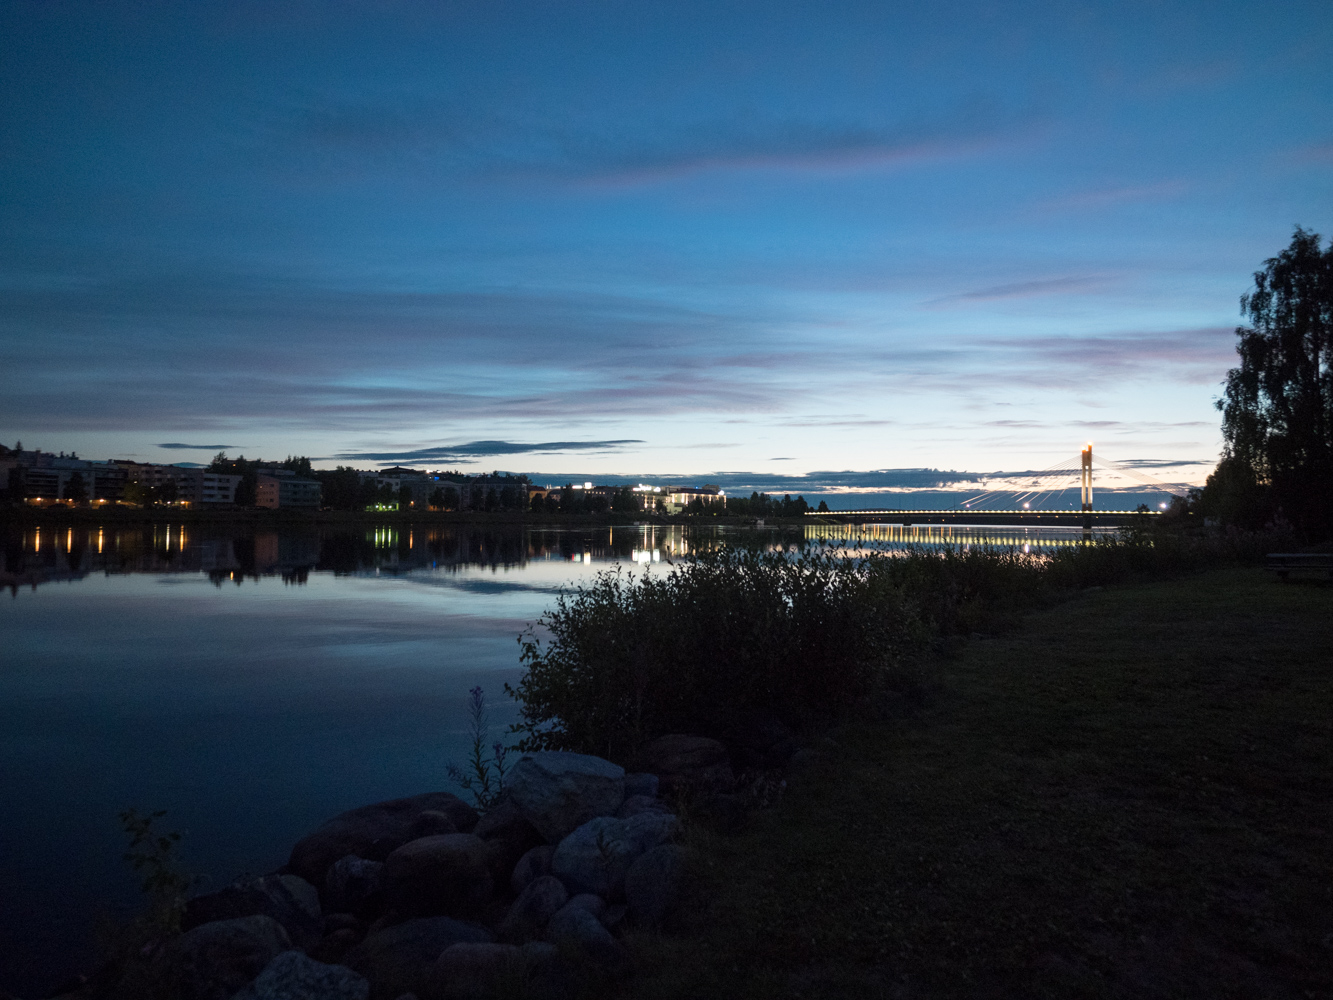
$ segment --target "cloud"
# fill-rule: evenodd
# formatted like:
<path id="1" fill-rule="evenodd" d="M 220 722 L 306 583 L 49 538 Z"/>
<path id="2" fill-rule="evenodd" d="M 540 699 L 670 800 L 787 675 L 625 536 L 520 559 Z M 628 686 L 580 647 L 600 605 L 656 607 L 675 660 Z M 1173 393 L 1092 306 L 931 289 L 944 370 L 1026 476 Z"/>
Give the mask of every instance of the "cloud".
<path id="1" fill-rule="evenodd" d="M 768 115 L 749 109 L 705 117 L 651 118 L 640 113 L 609 120 L 602 114 L 582 115 L 567 108 L 504 108 L 482 101 L 465 104 L 402 94 L 371 100 L 314 94 L 265 125 L 281 145 L 283 135 L 312 170 L 345 169 L 386 169 L 465 174 L 478 178 L 540 178 L 598 185 L 638 184 L 712 170 L 756 170 L 843 171 L 924 162 L 973 152 L 1011 139 L 1023 128 L 990 101 L 972 100 L 936 115 L 886 121 Z"/>
<path id="2" fill-rule="evenodd" d="M 239 447 L 238 445 L 224 444 L 192 444 L 176 442 L 158 444 L 155 446 L 162 449 L 177 450 L 189 450 L 222 451 Z"/>
<path id="3" fill-rule="evenodd" d="M 1116 334 L 990 338 L 972 342 L 977 350 L 989 353 L 996 364 L 1006 366 L 1006 377 L 1035 385 L 1066 385 L 1072 373 L 1088 381 L 1158 376 L 1189 384 L 1212 384 L 1220 381 L 1229 367 L 1235 364 L 1234 327 L 1203 327 L 1181 330 Z"/>
<path id="4" fill-rule="evenodd" d="M 982 301 L 1041 297 L 1066 294 L 1074 294 L 1092 290 L 1105 286 L 1109 279 L 1105 276 L 1093 275 L 1036 280 L 997 285 L 935 299 L 927 304 L 936 305 L 957 302 Z"/>
<path id="5" fill-rule="evenodd" d="M 497 440 L 477 441 L 459 445 L 431 447 L 395 452 L 347 452 L 339 454 L 336 458 L 387 461 L 456 461 L 488 456 L 541 453 L 546 454 L 575 451 L 616 451 L 628 445 L 645 443 L 637 438 L 595 441 L 561 441 L 534 443 L 520 443 Z"/>
<path id="6" fill-rule="evenodd" d="M 1171 180 L 1139 185 L 1122 185 L 1091 189 L 1054 197 L 1037 203 L 1033 209 L 1038 212 L 1056 212 L 1068 210 L 1089 210 L 1135 202 L 1156 201 L 1177 197 L 1189 191 L 1189 184 L 1182 180 Z"/>

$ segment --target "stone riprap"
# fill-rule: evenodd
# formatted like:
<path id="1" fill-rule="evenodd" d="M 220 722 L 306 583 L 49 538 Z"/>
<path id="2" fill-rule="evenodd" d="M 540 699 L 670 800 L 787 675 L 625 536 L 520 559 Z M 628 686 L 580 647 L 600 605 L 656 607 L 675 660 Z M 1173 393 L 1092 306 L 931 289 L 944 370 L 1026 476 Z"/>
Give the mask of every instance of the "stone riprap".
<path id="1" fill-rule="evenodd" d="M 530 753 L 515 765 L 505 794 L 483 817 L 448 792 L 378 803 L 334 817 L 295 845 L 288 869 L 193 898 L 185 907 L 185 930 L 161 956 L 162 967 L 178 978 L 180 1000 L 398 1000 L 408 993 L 427 1000 L 489 996 L 498 991 L 553 1000 L 569 996 L 571 953 L 618 973 L 628 967 L 627 953 L 616 937 L 626 927 L 661 927 L 680 891 L 686 852 L 674 843 L 682 830 L 673 809 L 656 793 L 709 788 L 726 798 L 731 773 L 715 742 L 701 737 L 669 737 L 644 756 L 649 771 L 626 775 L 619 766 L 593 756 L 559 752 Z"/>

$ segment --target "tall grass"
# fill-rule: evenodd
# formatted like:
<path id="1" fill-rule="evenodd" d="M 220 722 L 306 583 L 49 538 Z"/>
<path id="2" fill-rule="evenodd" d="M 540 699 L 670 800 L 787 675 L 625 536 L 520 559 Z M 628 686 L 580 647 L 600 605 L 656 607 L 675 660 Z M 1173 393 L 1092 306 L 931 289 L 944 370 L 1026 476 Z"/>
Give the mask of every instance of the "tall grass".
<path id="1" fill-rule="evenodd" d="M 741 714 L 762 711 L 798 729 L 830 720 L 853 705 L 897 684 L 941 636 L 987 630 L 1027 609 L 1088 587 L 1192 572 L 1225 562 L 1251 559 L 1282 544 L 1283 539 L 1257 535 L 1197 537 L 1141 529 L 1048 555 L 1025 554 L 1015 549 L 949 549 L 849 555 L 822 548 L 795 556 L 731 548 L 705 553 L 663 575 L 606 571 L 589 585 L 561 595 L 540 621 L 549 635 L 544 641 L 532 629 L 519 639 L 525 676 L 508 692 L 519 701 L 522 749 L 568 749 L 628 762 L 643 742 L 668 732 L 721 733 Z"/>

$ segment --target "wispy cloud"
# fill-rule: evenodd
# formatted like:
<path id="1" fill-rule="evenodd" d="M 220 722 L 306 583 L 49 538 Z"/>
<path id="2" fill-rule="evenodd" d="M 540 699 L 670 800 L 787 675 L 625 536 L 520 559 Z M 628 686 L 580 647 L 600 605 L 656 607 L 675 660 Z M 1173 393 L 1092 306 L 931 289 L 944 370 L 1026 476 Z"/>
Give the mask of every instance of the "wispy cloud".
<path id="1" fill-rule="evenodd" d="M 464 461 L 481 457 L 524 454 L 552 454 L 566 452 L 608 452 L 644 442 L 638 439 L 616 439 L 596 441 L 559 441 L 532 443 L 522 443 L 499 440 L 477 441 L 457 445 L 428 447 L 402 451 L 369 451 L 340 453 L 336 458 L 384 461 Z"/>
<path id="2" fill-rule="evenodd" d="M 1000 284 L 934 299 L 928 304 L 935 305 L 964 302 L 979 302 L 1012 299 L 1031 298 L 1080 293 L 1104 287 L 1111 279 L 1101 275 L 1074 276 Z"/>
<path id="3" fill-rule="evenodd" d="M 962 155 L 1012 140 L 1028 126 L 988 101 L 971 100 L 939 114 L 888 121 L 839 117 L 784 117 L 748 109 L 743 113 L 657 119 L 625 116 L 613 122 L 544 108 L 518 109 L 423 99 L 412 93 L 371 100 L 312 94 L 267 129 L 285 134 L 318 165 L 349 159 L 376 166 L 459 173 L 480 177 L 543 178 L 599 185 L 637 184 L 711 170 L 764 169 L 811 171 L 842 171 L 908 164 Z"/>
<path id="4" fill-rule="evenodd" d="M 190 450 L 221 451 L 235 448 L 240 446 L 229 444 L 192 444 L 176 442 L 158 444 L 155 446 L 162 449 L 175 450 Z"/>

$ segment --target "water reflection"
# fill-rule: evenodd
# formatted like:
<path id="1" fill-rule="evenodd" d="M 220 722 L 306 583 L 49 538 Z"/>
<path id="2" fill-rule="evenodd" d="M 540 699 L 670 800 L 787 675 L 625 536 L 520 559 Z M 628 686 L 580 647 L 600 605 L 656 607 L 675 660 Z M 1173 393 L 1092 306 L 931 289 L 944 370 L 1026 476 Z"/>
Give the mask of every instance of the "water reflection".
<path id="1" fill-rule="evenodd" d="M 295 526 L 258 530 L 226 525 L 159 524 L 64 527 L 43 526 L 12 528 L 5 533 L 0 568 L 0 586 L 12 590 L 54 581 L 75 581 L 92 574 L 205 574 L 216 586 L 275 576 L 292 585 L 306 584 L 310 573 L 394 575 L 418 570 L 451 571 L 474 568 L 511 569 L 537 562 L 592 563 L 619 562 L 643 566 L 669 564 L 683 556 L 730 543 L 795 553 L 810 545 L 830 545 L 844 552 L 951 546 L 1015 547 L 1032 554 L 1085 543 L 1088 535 L 1079 528 L 1029 528 L 824 524 L 782 529 L 667 525 L 572 528 L 511 525 L 378 525 L 353 529 L 335 526 Z"/>

